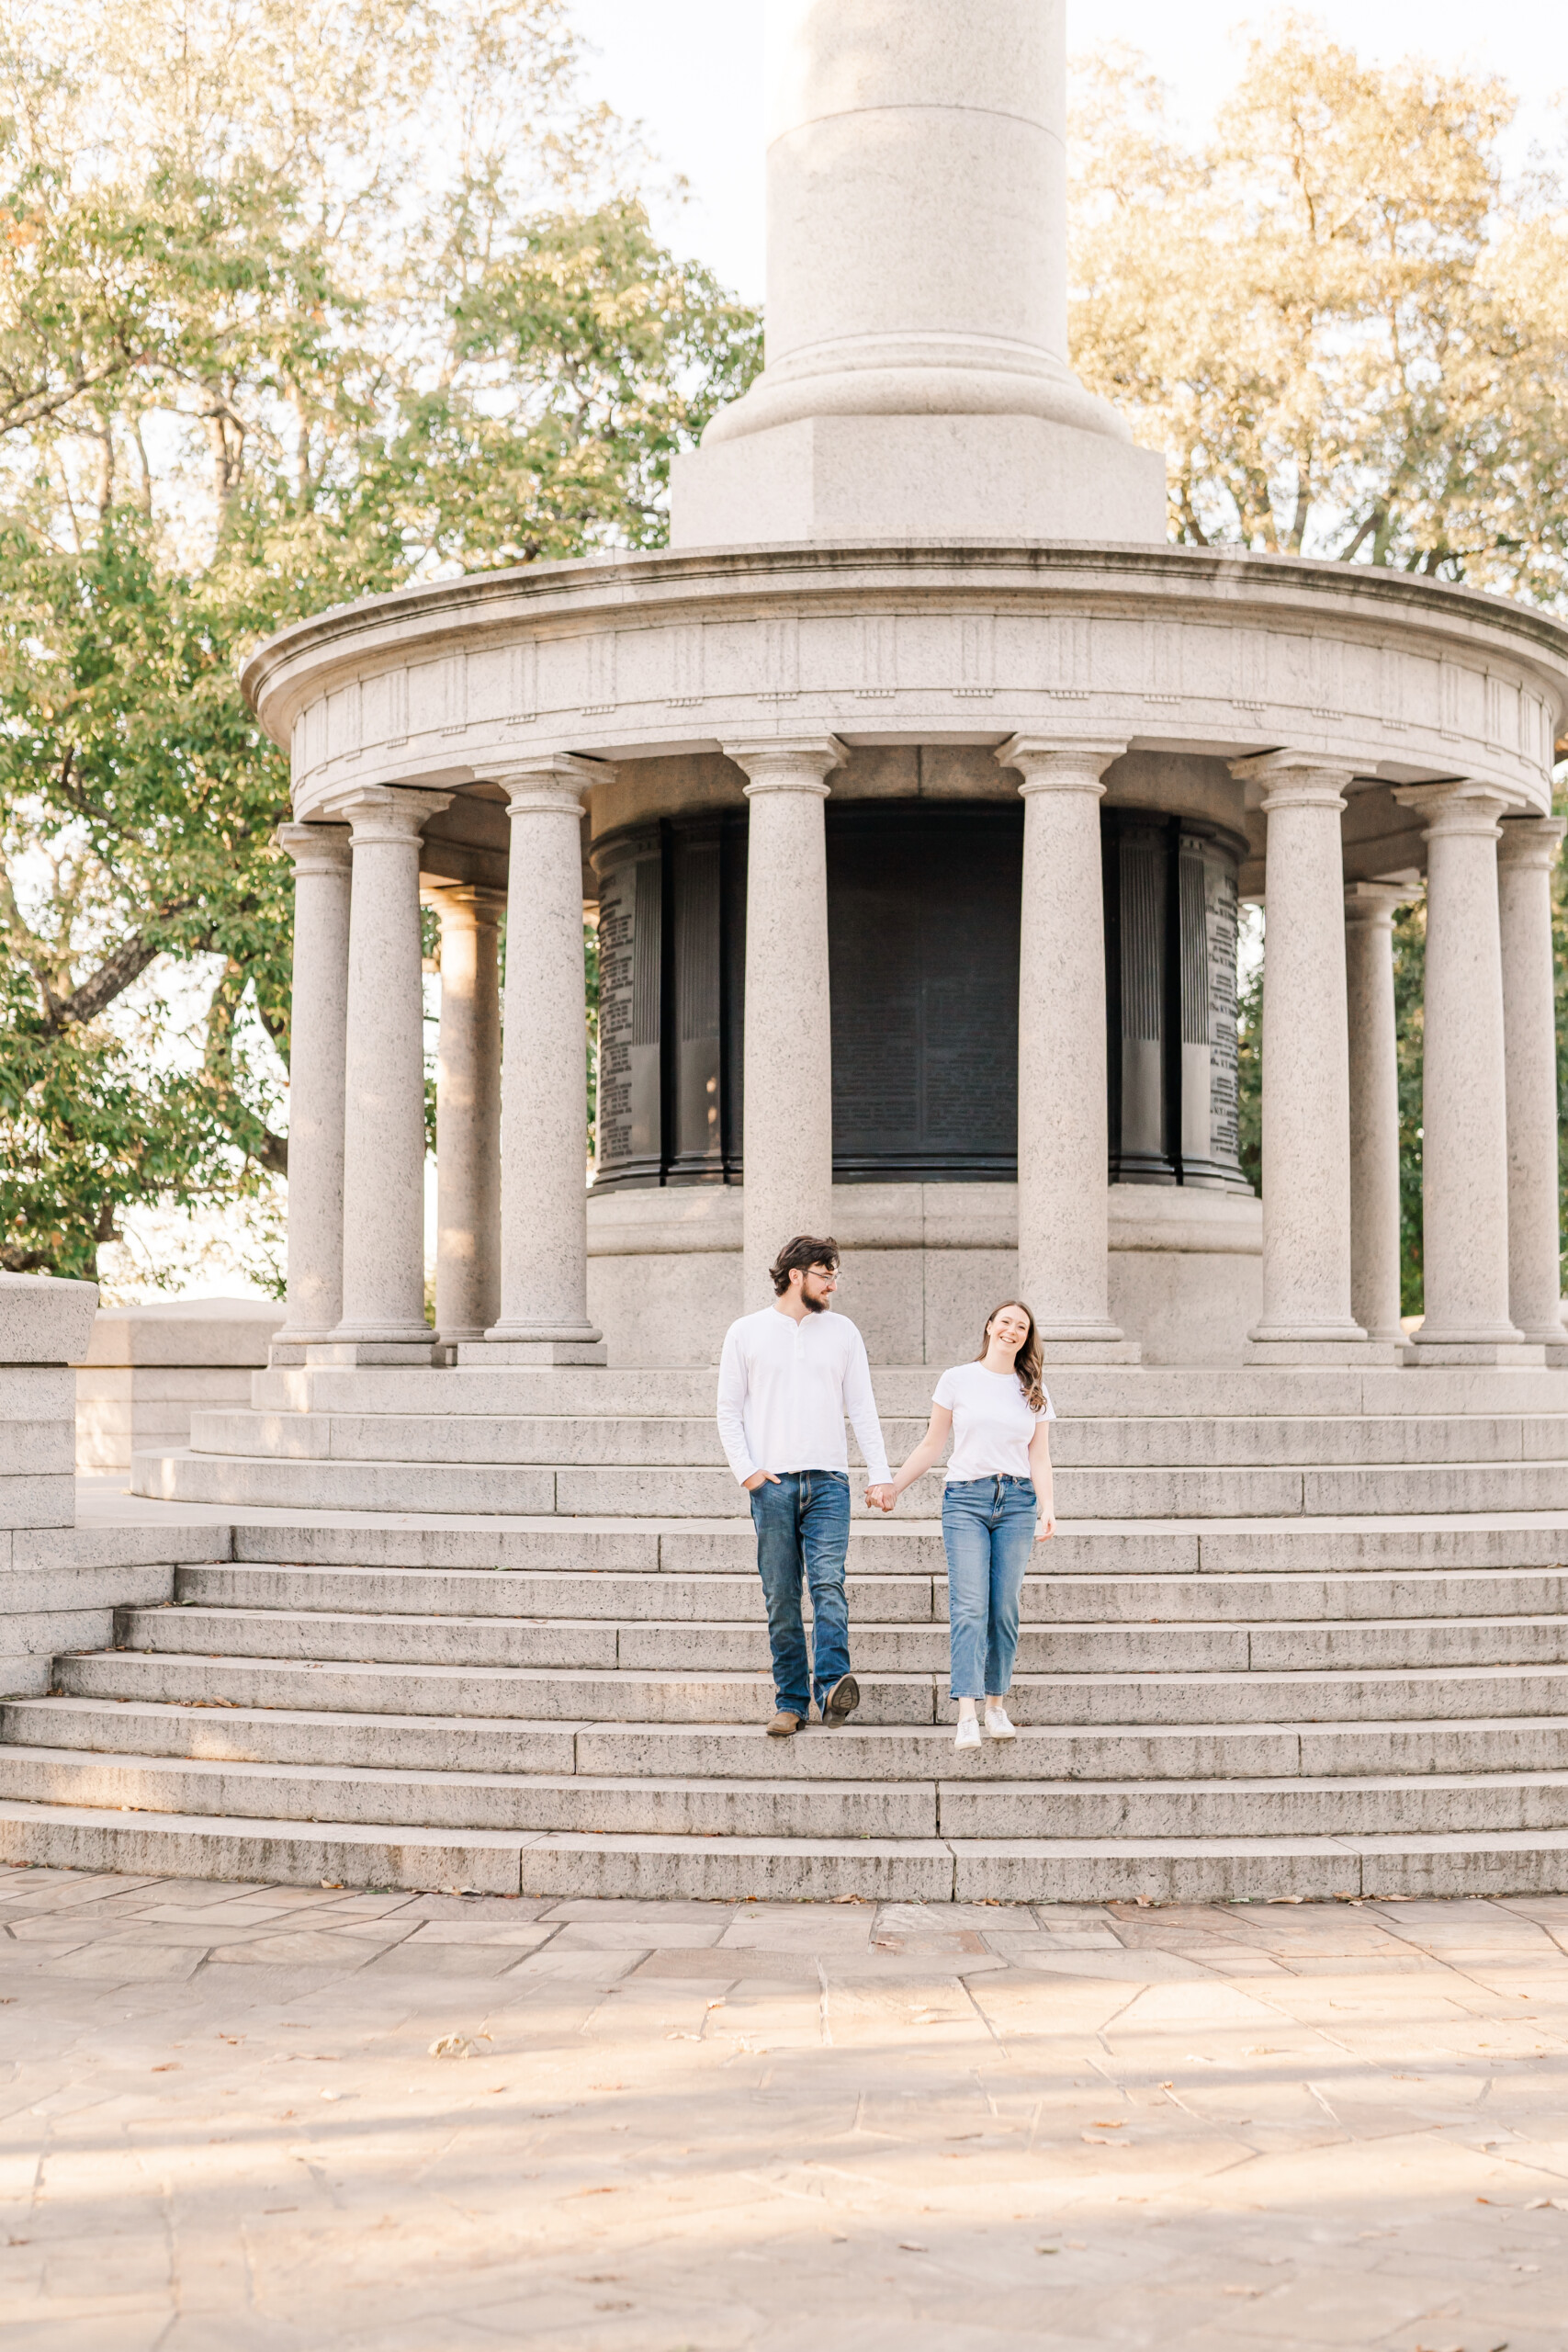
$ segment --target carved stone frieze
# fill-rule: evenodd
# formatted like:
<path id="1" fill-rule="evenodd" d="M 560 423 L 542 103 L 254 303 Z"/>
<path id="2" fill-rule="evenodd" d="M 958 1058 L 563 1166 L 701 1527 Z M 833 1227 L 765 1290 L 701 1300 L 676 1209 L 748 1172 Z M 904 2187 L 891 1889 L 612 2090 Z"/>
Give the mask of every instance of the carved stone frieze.
<path id="1" fill-rule="evenodd" d="M 252 657 L 244 684 L 270 733 L 291 747 L 297 814 L 307 815 L 347 784 L 395 781 L 446 787 L 485 779 L 526 728 L 532 748 L 604 759 L 694 752 L 782 725 L 866 742 L 984 743 L 1096 721 L 1138 746 L 1236 758 L 1285 742 L 1348 763 L 1359 777 L 1403 786 L 1468 774 L 1546 808 L 1552 746 L 1568 711 L 1568 629 L 1551 617 L 1466 590 L 1355 568 L 1183 549 L 930 547 L 753 549 L 545 565 L 364 601 L 285 632 Z"/>

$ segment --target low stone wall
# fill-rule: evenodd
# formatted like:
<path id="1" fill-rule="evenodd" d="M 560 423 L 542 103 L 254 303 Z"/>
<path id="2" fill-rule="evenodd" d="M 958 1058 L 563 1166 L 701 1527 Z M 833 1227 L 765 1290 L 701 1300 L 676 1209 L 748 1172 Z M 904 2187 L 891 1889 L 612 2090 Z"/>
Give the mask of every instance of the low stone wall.
<path id="1" fill-rule="evenodd" d="M 840 1304 L 862 1329 L 874 1363 L 947 1365 L 974 1354 L 986 1315 L 1017 1283 L 1017 1192 L 1011 1184 L 956 1183 L 836 1186 L 832 1229 L 844 1252 Z M 611 1364 L 625 1369 L 708 1365 L 716 1362 L 726 1326 L 746 1307 L 766 1303 L 741 1297 L 741 1190 L 716 1186 L 634 1189 L 591 1196 L 589 1207 L 589 1312 L 604 1332 Z M 1254 1196 L 1188 1188 L 1118 1185 L 1110 1188 L 1111 1311 L 1150 1364 L 1240 1365 L 1245 1340 L 1261 1308 L 1261 1203 Z"/>
<path id="2" fill-rule="evenodd" d="M 174 1563 L 228 1555 L 228 1527 L 75 1526 L 76 1380 L 73 1363 L 87 1355 L 93 1340 L 97 1286 L 47 1277 L 0 1274 L 0 1697 L 35 1696 L 50 1689 L 54 1658 L 64 1651 L 109 1645 L 117 1608 L 173 1599 Z"/>
<path id="3" fill-rule="evenodd" d="M 129 1470 L 135 1450 L 179 1448 L 188 1444 L 192 1411 L 249 1405 L 252 1373 L 266 1364 L 269 1341 L 285 1318 L 283 1304 L 258 1298 L 219 1298 L 163 1301 L 141 1306 L 100 1309 L 94 1322 L 90 1341 L 74 1372 L 75 1466 L 83 1476 Z"/>

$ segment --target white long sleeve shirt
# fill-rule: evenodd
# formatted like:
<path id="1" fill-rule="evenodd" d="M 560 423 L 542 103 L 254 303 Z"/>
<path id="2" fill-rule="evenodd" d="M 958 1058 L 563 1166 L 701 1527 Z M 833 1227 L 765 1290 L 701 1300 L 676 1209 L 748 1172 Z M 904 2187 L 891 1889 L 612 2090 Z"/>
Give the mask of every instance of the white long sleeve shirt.
<path id="1" fill-rule="evenodd" d="M 852 1321 L 829 1310 L 797 1320 L 772 1306 L 741 1317 L 729 1327 L 723 1347 L 718 1378 L 717 1423 L 729 1465 L 740 1484 L 761 1470 L 779 1474 L 805 1470 L 848 1471 L 845 1413 L 852 1423 L 873 1486 L 891 1482 L 863 1340 Z"/>

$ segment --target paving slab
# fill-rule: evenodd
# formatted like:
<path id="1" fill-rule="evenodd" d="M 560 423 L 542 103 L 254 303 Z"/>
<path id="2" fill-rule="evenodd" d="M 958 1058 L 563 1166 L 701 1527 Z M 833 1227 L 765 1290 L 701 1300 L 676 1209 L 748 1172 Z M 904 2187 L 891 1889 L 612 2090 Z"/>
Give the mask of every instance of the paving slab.
<path id="1" fill-rule="evenodd" d="M 35 1869 L 0 1877 L 0 2346 L 65 2352 L 258 2352 L 330 2343 L 336 2352 L 436 2352 L 517 2342 L 544 2352 L 792 2352 L 851 2342 L 862 2352 L 1252 2352 L 1259 2345 L 1393 2352 L 1561 2352 L 1568 2199 L 1568 1899 L 1270 1903 L 712 1903 L 286 1889 Z"/>

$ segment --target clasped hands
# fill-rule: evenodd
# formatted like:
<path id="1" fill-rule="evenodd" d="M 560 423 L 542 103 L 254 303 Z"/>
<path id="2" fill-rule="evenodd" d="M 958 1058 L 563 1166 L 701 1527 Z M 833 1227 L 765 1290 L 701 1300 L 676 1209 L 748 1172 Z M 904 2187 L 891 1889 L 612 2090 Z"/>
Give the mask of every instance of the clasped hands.
<path id="1" fill-rule="evenodd" d="M 867 1508 L 880 1510 L 885 1513 L 889 1513 L 894 1510 L 897 1499 L 896 1489 L 891 1483 L 871 1486 L 865 1489 L 864 1501 Z"/>

